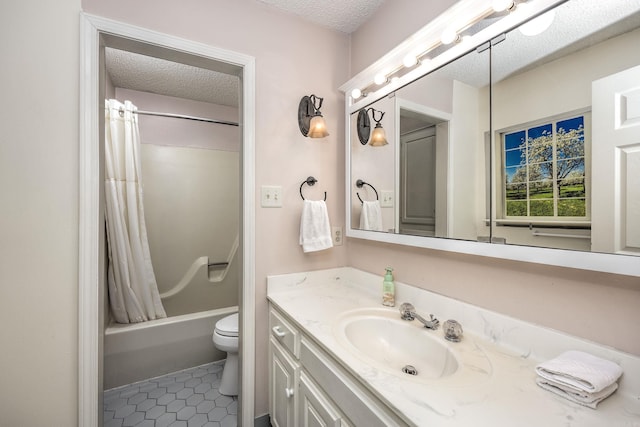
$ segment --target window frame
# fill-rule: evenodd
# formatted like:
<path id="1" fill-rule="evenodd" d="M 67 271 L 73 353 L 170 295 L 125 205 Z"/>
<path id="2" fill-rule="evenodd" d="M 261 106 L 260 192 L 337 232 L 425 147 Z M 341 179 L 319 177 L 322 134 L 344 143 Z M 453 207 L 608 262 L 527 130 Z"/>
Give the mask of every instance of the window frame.
<path id="1" fill-rule="evenodd" d="M 494 133 L 495 162 L 494 171 L 496 178 L 495 220 L 497 224 L 514 225 L 575 226 L 582 228 L 590 228 L 591 222 L 591 149 L 592 138 L 591 131 L 592 121 L 590 108 L 584 108 L 554 115 L 498 129 Z M 558 122 L 574 118 L 583 116 L 584 136 L 584 163 L 585 195 L 585 216 L 576 217 L 550 216 L 506 216 L 506 195 L 507 189 L 506 180 L 505 151 L 504 139 L 506 135 L 520 131 L 527 131 L 536 127 L 551 124 L 553 137 L 554 153 L 556 149 L 556 127 Z M 556 205 L 558 199 L 555 193 L 556 183 L 553 183 L 554 193 L 553 200 Z M 557 168 L 558 159 L 554 155 L 554 175 Z"/>

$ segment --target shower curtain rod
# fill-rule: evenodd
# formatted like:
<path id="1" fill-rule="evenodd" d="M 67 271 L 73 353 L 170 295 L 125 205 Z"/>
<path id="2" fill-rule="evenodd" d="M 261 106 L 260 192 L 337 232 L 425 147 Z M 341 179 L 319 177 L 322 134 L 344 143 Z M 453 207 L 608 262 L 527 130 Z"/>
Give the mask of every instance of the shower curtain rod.
<path id="1" fill-rule="evenodd" d="M 138 110 L 134 113 L 145 115 L 157 116 L 175 118 L 191 120 L 225 125 L 234 126 L 239 126 L 239 124 L 235 122 L 224 121 L 198 117 L 177 114 L 169 113 L 154 112 Z M 120 111 L 121 116 L 124 112 L 122 108 Z"/>

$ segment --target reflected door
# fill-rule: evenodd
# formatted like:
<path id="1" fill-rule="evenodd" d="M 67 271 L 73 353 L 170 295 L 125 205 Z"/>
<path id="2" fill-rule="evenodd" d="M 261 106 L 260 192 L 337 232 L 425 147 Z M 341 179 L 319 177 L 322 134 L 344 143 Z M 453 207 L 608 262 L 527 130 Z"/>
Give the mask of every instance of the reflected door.
<path id="1" fill-rule="evenodd" d="M 400 139 L 401 145 L 401 170 L 400 183 L 401 187 L 400 216 L 400 234 L 406 234 L 428 236 L 433 236 L 435 232 L 436 218 L 436 146 L 435 125 L 428 128 L 402 135 Z"/>
<path id="2" fill-rule="evenodd" d="M 640 80 L 640 65 L 593 82 L 592 90 L 593 104 L 593 191 L 592 224 L 592 250 L 601 252 L 626 253 L 640 255 L 640 89 L 637 84 Z"/>

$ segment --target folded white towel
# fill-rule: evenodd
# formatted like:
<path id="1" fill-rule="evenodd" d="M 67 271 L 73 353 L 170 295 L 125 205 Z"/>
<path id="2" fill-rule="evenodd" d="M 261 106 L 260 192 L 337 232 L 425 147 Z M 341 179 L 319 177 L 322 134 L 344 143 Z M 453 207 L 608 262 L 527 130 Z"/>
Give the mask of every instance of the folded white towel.
<path id="1" fill-rule="evenodd" d="M 548 380 L 544 378 L 538 377 L 536 381 L 537 384 L 544 389 L 552 392 L 564 398 L 579 404 L 595 409 L 600 402 L 610 396 L 618 388 L 618 384 L 615 382 L 597 393 L 588 393 L 583 391 L 579 391 L 572 387 L 568 387 L 554 381 Z"/>
<path id="2" fill-rule="evenodd" d="M 329 221 L 326 203 L 322 200 L 315 201 L 305 200 L 304 202 L 300 226 L 300 245 L 302 245 L 304 253 L 309 252 L 327 249 L 333 246 Z"/>
<path id="3" fill-rule="evenodd" d="M 622 373 L 620 366 L 613 362 L 579 351 L 567 351 L 556 358 L 540 364 L 536 367 L 536 371 L 540 377 L 572 388 L 576 390 L 581 390 L 590 393 L 596 393 L 601 391 L 615 383 Z"/>
<path id="4" fill-rule="evenodd" d="M 378 200 L 374 201 L 363 201 L 360 218 L 360 229 L 364 230 L 379 231 L 383 231 L 382 222 L 382 214 L 380 204 Z"/>

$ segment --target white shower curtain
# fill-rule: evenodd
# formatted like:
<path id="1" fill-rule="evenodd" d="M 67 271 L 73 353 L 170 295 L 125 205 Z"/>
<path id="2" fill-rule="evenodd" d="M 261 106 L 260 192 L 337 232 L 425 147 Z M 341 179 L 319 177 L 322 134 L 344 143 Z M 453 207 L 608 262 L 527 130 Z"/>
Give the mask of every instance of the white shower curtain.
<path id="1" fill-rule="evenodd" d="M 117 323 L 131 323 L 166 317 L 160 298 L 150 256 L 144 216 L 142 186 L 140 174 L 141 165 L 139 133 L 136 107 L 128 100 L 123 104 L 114 99 L 106 100 L 105 133 L 105 187 L 108 252 L 109 259 L 108 272 L 109 299 L 112 314 Z"/>

